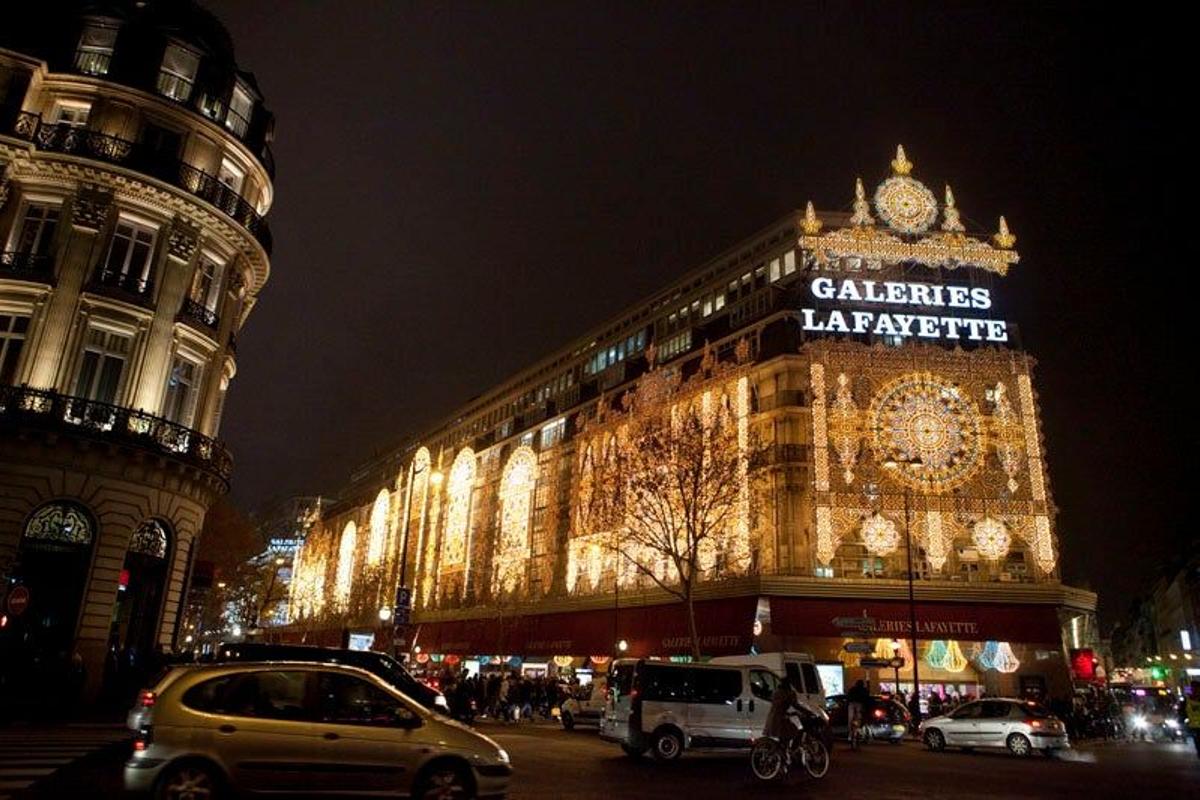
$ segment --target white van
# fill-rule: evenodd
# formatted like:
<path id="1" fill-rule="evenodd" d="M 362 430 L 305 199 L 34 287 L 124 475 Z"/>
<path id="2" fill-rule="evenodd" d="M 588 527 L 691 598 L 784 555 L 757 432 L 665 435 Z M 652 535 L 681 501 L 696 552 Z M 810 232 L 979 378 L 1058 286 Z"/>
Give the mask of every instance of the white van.
<path id="1" fill-rule="evenodd" d="M 761 736 L 780 675 L 768 666 L 756 665 L 679 664 L 641 659 L 619 659 L 610 666 L 608 696 L 600 726 L 600 738 L 619 743 L 627 754 L 638 757 L 649 749 L 658 760 L 674 760 L 686 749 L 721 748 L 750 748 L 756 738 Z"/>
<path id="2" fill-rule="evenodd" d="M 708 663 L 715 664 L 765 667 L 771 669 L 777 676 L 790 678 L 793 687 L 799 696 L 799 701 L 812 711 L 824 710 L 826 703 L 825 691 L 814 659 L 809 654 L 789 652 L 775 652 L 750 655 L 727 656 L 714 658 Z"/>

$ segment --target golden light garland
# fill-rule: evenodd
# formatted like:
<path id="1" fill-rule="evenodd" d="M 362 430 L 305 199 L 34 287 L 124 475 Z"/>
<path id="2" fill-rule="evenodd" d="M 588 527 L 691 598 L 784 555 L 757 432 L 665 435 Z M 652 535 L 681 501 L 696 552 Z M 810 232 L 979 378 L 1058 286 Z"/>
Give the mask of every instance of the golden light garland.
<path id="1" fill-rule="evenodd" d="M 340 540 L 334 588 L 334 602 L 339 610 L 345 610 L 348 606 L 353 584 L 357 538 L 357 527 L 353 521 L 348 521 L 343 530 Z"/>
<path id="2" fill-rule="evenodd" d="M 843 478 L 846 484 L 852 483 L 854 479 L 853 469 L 857 461 L 862 433 L 859 421 L 859 410 L 853 398 L 848 377 L 844 372 L 838 375 L 837 381 L 838 385 L 834 400 L 827 412 L 829 435 L 843 469 Z"/>
<path id="3" fill-rule="evenodd" d="M 377 566 L 383 557 L 388 537 L 388 525 L 390 506 L 390 496 L 387 489 L 381 489 L 373 503 L 369 521 L 369 533 L 367 555 L 367 565 L 372 566 Z"/>
<path id="4" fill-rule="evenodd" d="M 473 450 L 468 447 L 460 450 L 451 467 L 447 486 L 448 502 L 445 525 L 445 535 L 442 549 L 441 564 L 448 569 L 454 569 L 464 566 L 470 542 L 470 512 L 472 492 L 476 471 L 476 457 Z"/>
<path id="5" fill-rule="evenodd" d="M 530 541 L 529 530 L 534 488 L 537 480 L 537 456 L 529 446 L 523 445 L 514 450 L 503 470 L 500 486 L 501 513 L 499 542 L 495 558 L 493 573 L 493 592 L 509 594 L 524 583 L 530 552 Z"/>

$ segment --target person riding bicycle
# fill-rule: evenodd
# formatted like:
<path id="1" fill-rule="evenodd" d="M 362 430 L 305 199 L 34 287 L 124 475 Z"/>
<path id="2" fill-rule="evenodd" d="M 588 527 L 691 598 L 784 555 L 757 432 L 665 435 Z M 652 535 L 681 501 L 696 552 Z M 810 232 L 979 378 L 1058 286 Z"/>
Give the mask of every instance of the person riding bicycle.
<path id="1" fill-rule="evenodd" d="M 866 706 L 870 699 L 870 693 L 863 680 L 859 679 L 851 688 L 847 694 L 847 716 L 848 736 L 853 736 L 856 722 L 860 725 L 865 724 L 864 714 Z"/>
<path id="2" fill-rule="evenodd" d="M 800 732 L 789 716 L 789 710 L 799 705 L 799 698 L 788 677 L 784 677 L 779 683 L 772 696 L 771 703 L 764 727 L 763 735 L 777 740 L 785 746 L 785 751 L 790 749 L 791 742 Z"/>

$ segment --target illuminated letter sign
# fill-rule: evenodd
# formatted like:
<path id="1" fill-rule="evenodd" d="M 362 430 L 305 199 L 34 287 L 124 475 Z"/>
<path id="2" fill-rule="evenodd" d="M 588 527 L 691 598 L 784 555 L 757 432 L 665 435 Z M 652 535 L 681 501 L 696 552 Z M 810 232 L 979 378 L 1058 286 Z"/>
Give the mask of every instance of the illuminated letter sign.
<path id="1" fill-rule="evenodd" d="M 824 306 L 832 304 L 838 308 L 801 308 L 803 330 L 812 332 L 843 335 L 868 335 L 940 340 L 964 340 L 974 342 L 1002 343 L 1009 341 L 1006 321 L 977 317 L 960 316 L 959 310 L 981 312 L 992 308 L 990 290 L 986 288 L 872 280 L 838 279 L 823 276 L 812 280 L 809 287 L 812 296 Z"/>

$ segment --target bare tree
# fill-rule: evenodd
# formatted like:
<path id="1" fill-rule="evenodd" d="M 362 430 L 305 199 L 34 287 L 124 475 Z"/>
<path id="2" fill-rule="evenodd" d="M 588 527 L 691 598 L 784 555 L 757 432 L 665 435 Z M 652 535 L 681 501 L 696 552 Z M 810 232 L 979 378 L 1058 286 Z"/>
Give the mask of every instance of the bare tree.
<path id="1" fill-rule="evenodd" d="M 745 571 L 750 565 L 749 529 L 750 517 L 749 467 L 758 462 L 762 448 L 748 421 L 747 347 L 739 344 L 737 363 L 720 363 L 707 346 L 698 374 L 685 382 L 677 369 L 655 367 L 651 350 L 651 369 L 622 400 L 622 409 L 610 416 L 604 412 L 588 426 L 592 448 L 584 457 L 590 477 L 579 501 L 586 506 L 580 514 L 598 529 L 611 531 L 604 542 L 618 554 L 618 573 L 624 563 L 685 604 L 693 658 L 701 656 L 694 606 L 696 585 L 707 576 Z"/>

